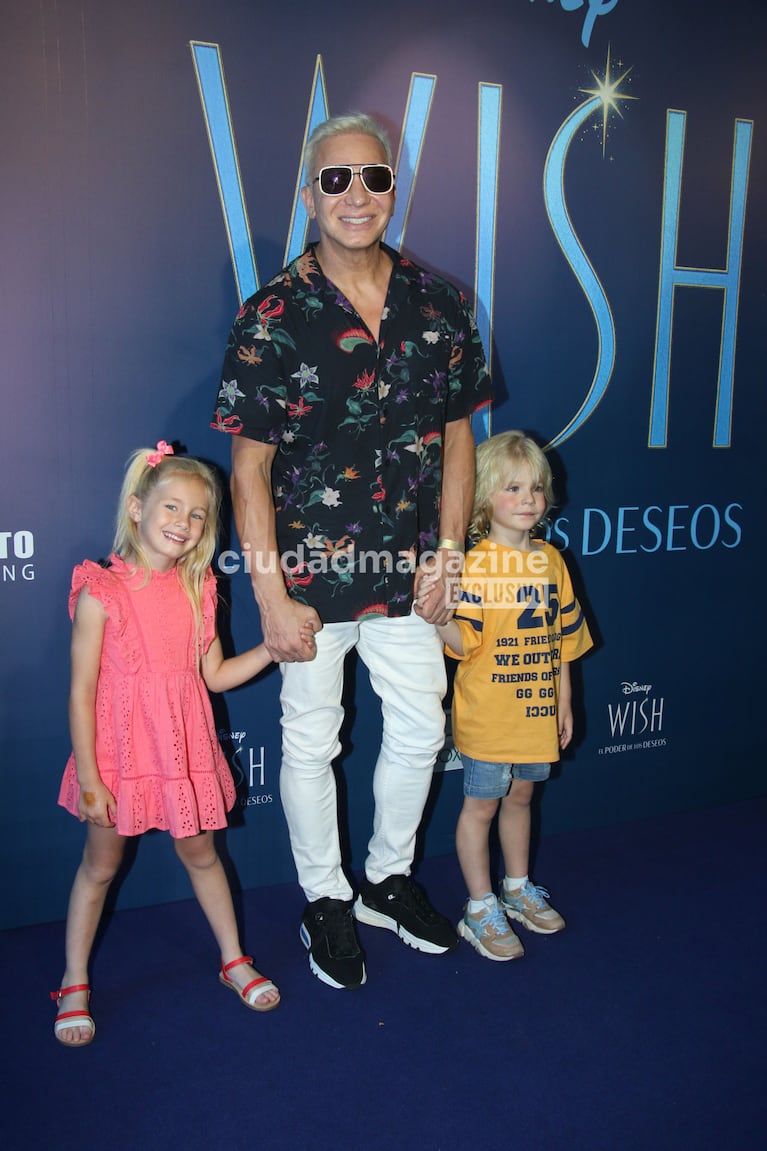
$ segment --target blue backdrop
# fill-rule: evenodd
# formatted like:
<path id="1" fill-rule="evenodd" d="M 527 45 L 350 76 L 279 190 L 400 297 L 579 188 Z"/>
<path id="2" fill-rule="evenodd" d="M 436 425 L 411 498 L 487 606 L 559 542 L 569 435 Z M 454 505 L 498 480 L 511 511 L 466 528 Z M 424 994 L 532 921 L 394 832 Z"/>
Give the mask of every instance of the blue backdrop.
<path id="1" fill-rule="evenodd" d="M 497 390 L 491 430 L 522 426 L 550 447 L 558 497 L 550 538 L 565 548 L 599 645 L 578 671 L 577 737 L 541 802 L 542 832 L 621 821 L 763 793 L 763 753 L 757 753 L 757 662 L 748 603 L 765 552 L 757 520 L 765 489 L 760 460 L 765 320 L 765 155 L 759 131 L 767 110 L 763 77 L 767 14 L 760 0 L 479 0 L 472 5 L 433 0 L 358 6 L 354 14 L 299 0 L 271 7 L 240 0 L 132 0 L 5 0 L 0 58 L 2 357 L 0 596 L 3 628 L 0 838 L 5 889 L 0 927 L 62 918 L 83 829 L 54 803 L 67 753 L 68 587 L 73 564 L 108 552 L 123 463 L 133 447 L 165 437 L 227 467 L 229 443 L 207 428 L 226 336 L 242 293 L 270 277 L 305 238 L 297 196 L 302 142 L 315 119 L 353 109 L 370 111 L 388 126 L 399 161 L 398 209 L 387 239 L 460 284 L 475 303 Z M 225 843 L 232 870 L 243 887 L 295 877 L 279 801 L 278 674 L 273 672 L 217 701 L 222 739 L 239 783 L 239 799 Z M 342 795 L 352 867 L 360 868 L 371 822 L 370 770 L 380 725 L 366 677 L 351 676 L 349 703 L 357 717 L 344 753 Z M 149 835 L 119 895 L 121 907 L 187 897 L 188 887 L 165 836 Z M 231 528 L 223 541 L 222 590 L 232 609 L 224 628 L 238 649 L 258 639 L 258 618 Z M 441 759 L 421 847 L 428 855 L 451 851 L 461 781 L 448 745 Z"/>

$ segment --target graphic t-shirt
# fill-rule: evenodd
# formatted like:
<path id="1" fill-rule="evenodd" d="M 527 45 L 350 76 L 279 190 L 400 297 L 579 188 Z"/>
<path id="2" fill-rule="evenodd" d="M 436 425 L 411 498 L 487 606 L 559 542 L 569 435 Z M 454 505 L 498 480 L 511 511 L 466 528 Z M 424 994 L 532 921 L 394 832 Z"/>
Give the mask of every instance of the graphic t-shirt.
<path id="1" fill-rule="evenodd" d="M 461 630 L 464 652 L 461 658 L 448 647 L 447 654 L 460 661 L 455 676 L 453 707 L 453 736 L 457 750 L 473 758 L 493 762 L 530 763 L 556 761 L 559 757 L 557 706 L 561 663 L 574 661 L 594 645 L 561 552 L 546 543 L 535 544 L 527 553 L 484 540 L 467 553 L 461 583 L 460 603 L 454 617 Z"/>

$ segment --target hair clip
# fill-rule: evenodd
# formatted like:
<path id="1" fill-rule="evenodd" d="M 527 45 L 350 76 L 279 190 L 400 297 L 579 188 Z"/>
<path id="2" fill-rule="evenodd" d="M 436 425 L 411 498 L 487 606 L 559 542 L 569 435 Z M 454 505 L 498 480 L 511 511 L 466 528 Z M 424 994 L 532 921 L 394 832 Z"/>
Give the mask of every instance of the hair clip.
<path id="1" fill-rule="evenodd" d="M 148 452 L 146 458 L 148 465 L 154 468 L 160 463 L 164 456 L 173 455 L 174 451 L 173 447 L 164 440 L 160 440 L 156 446 L 157 451 Z"/>

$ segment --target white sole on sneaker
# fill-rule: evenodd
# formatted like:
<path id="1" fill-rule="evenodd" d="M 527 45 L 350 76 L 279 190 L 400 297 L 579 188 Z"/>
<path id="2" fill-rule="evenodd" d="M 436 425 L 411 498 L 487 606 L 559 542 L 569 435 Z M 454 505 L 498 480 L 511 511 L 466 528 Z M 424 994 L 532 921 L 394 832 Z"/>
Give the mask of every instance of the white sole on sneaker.
<path id="1" fill-rule="evenodd" d="M 482 956 L 493 961 L 499 961 L 504 962 L 524 957 L 524 948 L 520 941 L 520 946 L 521 950 L 516 953 L 502 956 L 494 954 L 487 950 L 480 940 L 473 932 L 463 918 L 457 925 L 457 933 L 473 946 Z"/>
<path id="2" fill-rule="evenodd" d="M 526 929 L 536 933 L 545 934 L 553 934 L 563 930 L 566 925 L 563 919 L 559 925 L 548 928 L 533 923 L 528 919 L 522 913 L 507 907 L 499 899 L 499 904 L 507 917 L 516 921 L 523 925 Z"/>
<path id="3" fill-rule="evenodd" d="M 299 933 L 302 942 L 306 948 L 308 953 L 309 965 L 312 972 L 321 982 L 335 989 L 344 990 L 354 989 L 365 984 L 367 976 L 366 969 L 363 960 L 362 977 L 361 981 L 350 986 L 333 980 L 331 976 L 318 965 L 311 951 L 311 940 L 308 931 L 302 923 Z"/>
<path id="4" fill-rule="evenodd" d="M 428 954 L 443 954 L 451 949 L 437 945 L 413 935 L 405 929 L 392 917 L 376 911 L 365 904 L 358 895 L 353 907 L 353 914 L 358 921 L 367 925 L 379 927 L 389 930 L 397 934 L 402 941 L 412 948 Z"/>

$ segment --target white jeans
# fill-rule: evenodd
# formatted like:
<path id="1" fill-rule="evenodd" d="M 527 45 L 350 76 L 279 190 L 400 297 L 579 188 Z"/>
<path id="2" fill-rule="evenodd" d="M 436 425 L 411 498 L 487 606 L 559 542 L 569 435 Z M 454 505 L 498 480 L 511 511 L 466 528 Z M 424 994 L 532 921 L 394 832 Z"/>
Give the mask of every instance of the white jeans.
<path id="1" fill-rule="evenodd" d="M 369 673 L 371 685 L 381 701 L 383 727 L 381 746 L 373 776 L 374 826 L 365 867 L 367 879 L 376 883 L 394 874 L 409 874 L 416 836 L 430 787 L 436 755 L 444 743 L 444 714 L 442 702 L 447 687 L 442 645 L 433 626 L 413 613 L 405 618 L 369 617 L 363 621 L 326 625 L 317 635 L 317 657 L 311 662 L 281 664 L 282 751 L 280 790 L 300 885 L 309 901 L 328 896 L 348 901 L 353 895 L 341 865 L 336 786 L 332 763 L 340 751 L 339 733 L 344 713 L 341 705 L 345 656 L 355 646 Z"/>

